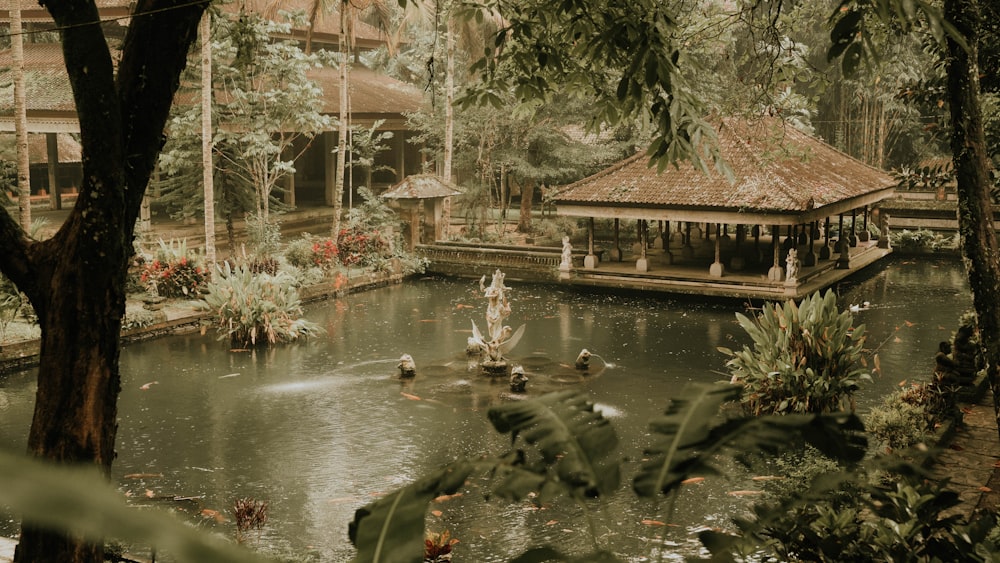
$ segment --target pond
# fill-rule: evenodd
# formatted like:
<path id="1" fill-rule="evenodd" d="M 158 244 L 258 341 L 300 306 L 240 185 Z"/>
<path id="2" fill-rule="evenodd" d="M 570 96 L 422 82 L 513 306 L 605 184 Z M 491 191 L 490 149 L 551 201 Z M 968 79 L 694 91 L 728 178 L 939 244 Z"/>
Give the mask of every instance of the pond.
<path id="1" fill-rule="evenodd" d="M 138 504 L 176 508 L 201 526 L 232 536 L 234 526 L 227 514 L 235 498 L 250 497 L 269 502 L 269 522 L 253 544 L 268 551 L 332 562 L 348 560 L 354 552 L 347 539 L 347 525 L 358 507 L 457 458 L 502 453 L 510 443 L 487 423 L 486 409 L 505 399 L 506 383 L 492 384 L 465 368 L 464 349 L 474 321 L 484 327 L 485 302 L 476 280 L 427 278 L 309 306 L 308 317 L 326 327 L 326 337 L 263 353 L 231 352 L 211 334 L 174 336 L 125 346 L 121 358 L 123 384 L 114 483 Z M 598 543 L 628 561 L 646 561 L 662 541 L 677 558 L 697 547 L 694 530 L 727 525 L 729 515 L 744 509 L 752 499 L 728 493 L 747 488 L 748 484 L 717 478 L 683 490 L 672 516 L 631 494 L 628 484 L 647 441 L 646 424 L 686 382 L 728 380 L 719 346 L 737 348 L 748 342 L 733 313 L 746 311 L 746 302 L 596 293 L 510 281 L 512 312 L 506 323 L 526 326 L 524 338 L 508 356 L 565 373 L 583 347 L 597 355 L 592 365 L 607 367 L 594 377 L 565 377 L 529 382 L 529 395 L 557 388 L 584 389 L 613 422 L 621 442 L 619 456 L 626 458 L 621 493 L 592 507 Z M 871 302 L 855 319 L 869 330 L 868 347 L 879 355 L 882 374 L 860 392 L 861 411 L 905 380 L 927 381 L 938 342 L 948 338 L 971 301 L 961 263 L 957 260 L 893 258 L 836 287 L 843 306 Z M 538 511 L 529 504 L 485 501 L 475 484 L 463 495 L 435 505 L 428 528 L 457 536 L 455 561 L 506 561 L 529 546 L 548 543 L 572 552 L 591 548 L 587 520 L 578 507 L 561 502 Z M 0 379 L 0 447 L 24 449 L 34 394 L 34 373 L 29 371 Z M 396 378 L 398 357 L 410 353 L 418 365 L 418 378 L 405 384 Z M 16 522 L 7 517 L 0 534 L 16 535 Z"/>

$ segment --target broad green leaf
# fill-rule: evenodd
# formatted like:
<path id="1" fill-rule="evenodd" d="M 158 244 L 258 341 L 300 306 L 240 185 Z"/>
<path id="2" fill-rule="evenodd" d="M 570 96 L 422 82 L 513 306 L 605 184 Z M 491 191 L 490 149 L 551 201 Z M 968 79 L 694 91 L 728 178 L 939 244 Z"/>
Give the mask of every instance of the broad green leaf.
<path id="1" fill-rule="evenodd" d="M 554 467 L 560 480 L 583 494 L 604 494 L 617 486 L 617 472 L 609 479 L 608 472 L 617 469 L 600 465 L 600 460 L 612 451 L 617 445 L 617 437 L 609 421 L 595 411 L 593 403 L 583 394 L 577 391 L 566 391 L 549 394 L 534 399 L 505 404 L 490 409 L 488 415 L 496 430 L 502 433 L 511 433 L 513 442 L 520 436 L 529 444 L 535 445 L 545 461 Z"/>
<path id="2" fill-rule="evenodd" d="M 7 452 L 0 452 L 0 503 L 20 515 L 25 522 L 54 530 L 74 533 L 93 540 L 109 538 L 151 546 L 179 561 L 200 561 L 246 563 L 267 561 L 254 553 L 192 527 L 166 512 L 155 509 L 140 509 L 128 505 L 123 497 L 97 471 L 90 468 L 58 466 Z"/>
<path id="3" fill-rule="evenodd" d="M 353 561 L 359 563 L 419 563 L 423 561 L 425 531 L 424 526 L 428 504 L 439 495 L 453 494 L 462 486 L 474 467 L 469 461 L 457 461 L 434 473 L 373 502 L 357 510 L 354 519 L 349 526 L 349 539 L 359 549 Z"/>

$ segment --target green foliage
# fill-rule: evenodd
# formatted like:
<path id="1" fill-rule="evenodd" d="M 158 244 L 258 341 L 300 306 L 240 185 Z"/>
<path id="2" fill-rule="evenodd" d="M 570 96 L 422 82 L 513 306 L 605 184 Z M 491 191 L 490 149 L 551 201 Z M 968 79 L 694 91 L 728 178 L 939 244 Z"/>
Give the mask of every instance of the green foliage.
<path id="1" fill-rule="evenodd" d="M 110 537 L 123 541 L 156 546 L 157 550 L 181 561 L 202 561 L 242 563 L 261 562 L 265 560 L 254 553 L 218 539 L 214 536 L 192 527 L 166 512 L 155 509 L 139 509 L 127 505 L 119 491 L 115 490 L 99 472 L 92 468 L 57 466 L 0 450 L 0 479 L 5 484 L 0 489 L 0 504 L 19 514 L 24 521 L 52 529 L 66 531 L 97 541 Z"/>
<path id="2" fill-rule="evenodd" d="M 280 224 L 276 221 L 264 216 L 259 213 L 251 213 L 246 216 L 246 222 L 247 232 L 251 249 L 255 257 L 267 257 L 277 252 L 281 244 L 281 233 Z"/>
<path id="3" fill-rule="evenodd" d="M 885 465 L 895 476 L 890 487 L 865 484 L 864 474 L 828 473 L 817 476 L 804 491 L 777 504 L 754 506 L 753 518 L 736 518 L 739 536 L 712 531 L 700 533 L 700 539 L 712 554 L 712 561 L 736 561 L 735 553 L 752 554 L 761 560 L 838 562 L 845 561 L 900 561 L 923 562 L 952 561 L 993 561 L 1000 552 L 997 533 L 997 513 L 980 511 L 968 518 L 953 511 L 959 502 L 958 494 L 945 488 L 945 484 L 926 479 L 916 466 L 885 459 L 874 465 Z"/>
<path id="4" fill-rule="evenodd" d="M 958 236 L 945 236 L 939 233 L 924 229 L 919 229 L 915 231 L 904 229 L 903 230 L 890 232 L 890 241 L 893 247 L 901 251 L 909 251 L 955 249 L 958 247 Z"/>
<path id="5" fill-rule="evenodd" d="M 886 451 L 898 451 L 925 442 L 934 435 L 938 424 L 945 416 L 953 414 L 949 408 L 954 402 L 949 392 L 931 384 L 915 384 L 908 388 L 899 390 L 883 398 L 881 402 L 865 415 L 865 426 L 876 442 L 882 445 Z"/>
<path id="6" fill-rule="evenodd" d="M 145 258 L 141 265 L 140 281 L 151 294 L 169 298 L 174 297 L 194 297 L 202 291 L 208 280 L 208 272 L 199 264 L 200 256 L 187 248 L 186 240 L 177 241 L 173 240 L 168 241 L 158 240 L 159 247 L 153 257 Z"/>
<path id="7" fill-rule="evenodd" d="M 621 461 L 613 458 L 618 439 L 609 421 L 594 410 L 594 404 L 578 391 L 565 391 L 492 407 L 487 415 L 497 431 L 511 434 L 513 449 L 497 457 L 456 461 L 435 473 L 358 510 L 350 527 L 350 538 L 358 549 L 357 562 L 419 562 L 424 553 L 424 521 L 429 502 L 439 494 L 455 494 L 466 480 L 479 473 L 489 477 L 490 495 L 514 501 L 530 498 L 541 504 L 563 495 L 582 503 L 585 498 L 606 496 L 618 489 Z M 634 490 L 642 496 L 654 497 L 675 490 L 682 480 L 711 468 L 716 454 L 747 449 L 777 451 L 804 440 L 843 461 L 856 462 L 865 454 L 864 440 L 857 433 L 861 422 L 853 415 L 803 415 L 717 421 L 718 407 L 739 391 L 729 385 L 692 385 L 681 392 L 663 417 L 650 423 L 658 440 L 633 483 Z M 611 553 L 598 550 L 583 556 L 568 556 L 545 546 L 531 548 L 513 561 L 619 561 Z"/>
<path id="8" fill-rule="evenodd" d="M 726 348 L 719 349 L 732 357 L 727 363 L 733 382 L 743 385 L 742 404 L 748 414 L 818 413 L 854 410 L 853 395 L 861 381 L 871 378 L 864 370 L 854 367 L 861 361 L 864 342 L 864 325 L 852 327 L 853 317 L 848 311 L 839 312 L 834 292 L 828 290 L 824 297 L 817 293 L 805 298 L 799 306 L 790 300 L 783 306 L 777 303 L 766 305 L 754 320 L 737 313 L 738 322 L 753 340 L 753 346 L 734 352 Z"/>
<path id="9" fill-rule="evenodd" d="M 471 69 L 483 79 L 459 100 L 465 107 L 473 103 L 505 108 L 504 96 L 510 91 L 522 105 L 521 111 L 530 111 L 529 102 L 546 99 L 559 85 L 563 90 L 587 96 L 592 105 L 593 124 L 619 124 L 643 116 L 652 122 L 653 138 L 647 153 L 661 170 L 671 163 L 689 159 L 698 167 L 708 170 L 706 161 L 719 163 L 713 144 L 714 133 L 704 120 L 705 109 L 681 67 L 690 61 L 682 53 L 677 22 L 677 5 L 651 0 L 606 3 L 548 2 L 541 0 L 512 3 L 487 3 L 485 7 L 496 10 L 504 19 L 505 28 L 495 36 L 495 43 Z M 482 5 L 460 13 L 466 18 L 481 17 Z"/>
<path id="10" fill-rule="evenodd" d="M 310 144 L 294 142 L 301 137 L 312 138 L 317 132 L 332 129 L 332 118 L 321 113 L 323 92 L 307 75 L 308 71 L 330 62 L 324 52 L 305 54 L 296 41 L 273 38 L 290 36 L 292 22 L 303 23 L 301 14 L 278 12 L 275 22 L 267 20 L 256 13 L 241 13 L 235 17 L 213 16 L 213 88 L 215 92 L 212 109 L 214 179 L 217 212 L 225 216 L 244 211 L 255 211 L 266 216 L 272 206 L 280 207 L 280 200 L 273 195 L 284 177 L 295 172 L 294 161 Z M 159 162 L 163 177 L 160 186 L 165 191 L 164 200 L 175 215 L 192 216 L 203 210 L 201 134 L 201 104 L 178 105 L 168 125 L 169 138 Z M 188 84 L 200 84 L 200 80 L 191 77 Z M 191 64 L 188 68 L 199 69 L 201 65 Z"/>
<path id="11" fill-rule="evenodd" d="M 307 233 L 300 238 L 287 244 L 284 254 L 290 265 L 300 269 L 318 268 L 326 272 L 332 271 L 339 263 L 339 252 L 335 242 L 330 238 L 316 237 Z"/>
<path id="12" fill-rule="evenodd" d="M 284 272 L 279 272 L 275 275 L 252 273 L 249 269 L 241 267 L 234 269 L 227 262 L 219 270 L 219 274 L 214 282 L 208 284 L 207 292 L 201 306 L 214 314 L 213 322 L 220 335 L 220 339 L 228 337 L 232 346 L 240 348 L 272 345 L 321 334 L 323 328 L 310 321 L 298 317 L 302 312 L 300 299 L 292 278 Z"/>
<path id="13" fill-rule="evenodd" d="M 27 303 L 27 299 L 6 276 L 0 275 L 0 341 L 5 340 L 6 336 L 7 328 L 15 319 Z"/>

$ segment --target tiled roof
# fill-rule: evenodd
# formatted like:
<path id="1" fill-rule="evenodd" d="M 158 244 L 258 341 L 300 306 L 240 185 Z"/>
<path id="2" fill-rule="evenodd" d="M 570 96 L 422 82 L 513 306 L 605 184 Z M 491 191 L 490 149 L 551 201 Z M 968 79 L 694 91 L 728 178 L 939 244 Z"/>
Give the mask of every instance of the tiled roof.
<path id="1" fill-rule="evenodd" d="M 26 99 L 28 111 L 42 110 L 75 112 L 75 105 L 69 85 L 68 75 L 65 69 L 61 44 L 45 43 L 32 44 L 24 44 Z M 9 114 L 13 112 L 13 91 L 12 76 L 9 70 L 11 63 L 11 50 L 0 51 L 0 66 L 3 70 L 0 76 L 0 113 Z"/>
<path id="2" fill-rule="evenodd" d="M 401 114 L 417 111 L 421 107 L 423 96 L 419 89 L 409 84 L 402 82 L 359 65 L 353 65 L 350 71 L 349 80 L 351 111 L 355 114 Z M 340 92 L 339 69 L 325 67 L 318 69 L 314 69 L 309 72 L 309 77 L 321 87 L 324 93 L 323 113 L 334 114 L 339 113 L 339 98 Z"/>
<path id="3" fill-rule="evenodd" d="M 244 0 L 220 5 L 221 10 L 230 13 L 237 13 L 242 5 L 247 11 L 260 13 L 269 18 L 277 19 L 277 11 L 282 10 L 291 12 L 298 11 L 308 13 L 313 0 Z M 340 21 L 338 12 L 333 11 L 329 12 L 320 9 L 317 14 L 313 29 L 313 42 L 337 44 L 339 40 Z M 380 46 L 386 42 L 386 35 L 374 27 L 363 22 L 358 21 L 353 24 L 353 34 L 357 47 L 370 48 Z M 307 30 L 305 26 L 294 28 L 293 33 L 296 37 L 304 38 Z"/>
<path id="4" fill-rule="evenodd" d="M 885 189 L 895 183 L 888 174 L 865 164 L 798 130 L 777 120 L 766 120 L 754 125 L 727 118 L 718 128 L 718 143 L 722 157 L 733 170 L 734 183 L 714 169 L 707 175 L 686 161 L 677 168 L 670 166 L 659 175 L 645 154 L 637 154 L 602 171 L 559 190 L 553 197 L 557 205 L 577 205 L 714 210 L 748 212 L 803 212 Z"/>
<path id="5" fill-rule="evenodd" d="M 445 181 L 437 175 L 427 174 L 410 175 L 380 196 L 388 199 L 419 199 L 440 198 L 458 195 L 462 193 L 454 184 Z"/>
<path id="6" fill-rule="evenodd" d="M 54 43 L 25 44 L 25 67 L 26 99 L 29 112 L 62 112 L 75 115 L 75 106 L 63 60 L 61 45 Z M 357 115 L 364 114 L 378 118 L 382 116 L 396 116 L 420 109 L 422 101 L 422 93 L 418 88 L 358 65 L 351 68 L 350 81 L 352 112 Z M 310 70 L 309 76 L 319 84 L 324 91 L 322 112 L 336 115 L 339 111 L 339 71 L 335 68 L 324 68 Z M 9 70 L 11 55 L 9 50 L 0 51 L 0 115 L 11 115 L 13 111 L 13 87 Z"/>

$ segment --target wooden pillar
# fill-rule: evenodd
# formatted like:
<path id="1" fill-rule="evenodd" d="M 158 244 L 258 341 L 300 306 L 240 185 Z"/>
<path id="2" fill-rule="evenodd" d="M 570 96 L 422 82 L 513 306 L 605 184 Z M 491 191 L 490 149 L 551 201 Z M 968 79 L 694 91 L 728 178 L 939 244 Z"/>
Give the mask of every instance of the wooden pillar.
<path id="1" fill-rule="evenodd" d="M 734 247 L 734 253 L 730 261 L 730 268 L 734 271 L 741 271 L 745 268 L 746 260 L 741 251 L 741 245 L 744 241 L 746 233 L 745 232 L 745 226 L 742 224 L 738 224 L 736 228 Z"/>
<path id="2" fill-rule="evenodd" d="M 720 224 L 716 223 L 715 228 L 716 233 L 714 246 L 715 258 L 713 263 L 710 267 L 710 275 L 714 277 L 722 277 L 724 273 L 724 268 L 721 259 L 721 247 Z"/>
<path id="3" fill-rule="evenodd" d="M 327 206 L 335 206 L 336 188 L 335 182 L 336 178 L 336 156 L 333 151 L 337 148 L 337 143 L 333 132 L 326 131 L 322 133 L 322 142 L 324 149 L 324 201 Z"/>
<path id="4" fill-rule="evenodd" d="M 817 258 L 814 249 L 816 222 L 814 222 L 807 225 L 808 235 L 808 249 L 802 260 L 802 265 L 808 267 L 815 266 L 817 262 Z"/>
<path id="5" fill-rule="evenodd" d="M 869 206 L 865 205 L 863 209 L 863 227 L 861 231 L 858 235 L 859 241 L 864 242 L 868 242 L 870 239 L 870 234 L 868 229 L 869 215 Z"/>
<path id="6" fill-rule="evenodd" d="M 613 228 L 613 247 L 610 253 L 610 260 L 618 262 L 622 261 L 622 253 L 620 245 L 620 219 L 615 217 Z"/>
<path id="7" fill-rule="evenodd" d="M 669 249 L 671 236 L 671 225 L 670 221 L 666 221 L 662 236 L 663 244 L 663 263 L 669 265 L 673 263 L 673 255 Z"/>
<path id="8" fill-rule="evenodd" d="M 691 241 L 691 231 L 692 227 L 690 222 L 686 222 L 685 227 L 685 238 L 684 245 L 682 248 L 682 253 L 681 253 L 684 258 L 692 258 L 694 254 L 694 250 Z"/>
<path id="9" fill-rule="evenodd" d="M 783 281 L 784 275 L 784 270 L 781 266 L 780 255 L 781 244 L 780 243 L 780 227 L 777 225 L 772 225 L 772 232 L 773 263 L 768 272 L 768 281 Z"/>
<path id="10" fill-rule="evenodd" d="M 406 145 L 404 136 L 405 136 L 406 131 L 398 131 L 394 134 L 396 157 L 395 178 L 397 183 L 402 181 L 406 176 L 406 168 L 405 149 Z M 372 186 L 368 185 L 369 189 L 372 189 Z"/>
<path id="11" fill-rule="evenodd" d="M 831 258 L 830 239 L 830 219 L 828 215 L 825 219 L 824 228 L 824 238 L 823 245 L 820 250 L 819 255 L 819 260 L 825 260 Z"/>
<path id="12" fill-rule="evenodd" d="M 595 269 L 598 264 L 598 259 L 594 251 L 595 221 L 593 217 L 590 216 L 588 224 L 588 253 L 584 261 L 584 269 Z"/>
<path id="13" fill-rule="evenodd" d="M 639 249 L 639 257 L 636 262 L 636 270 L 639 272 L 647 272 L 649 269 L 649 262 L 647 256 L 648 234 L 648 223 L 644 220 L 638 220 L 638 235 L 639 239 L 638 243 Z"/>
<path id="14" fill-rule="evenodd" d="M 58 174 L 59 165 L 58 142 L 57 133 L 46 133 L 47 162 L 50 205 L 51 209 L 61 209 L 61 195 Z"/>
<path id="15" fill-rule="evenodd" d="M 856 218 L 857 210 L 852 208 L 851 213 L 851 228 L 850 232 L 849 241 L 850 247 L 858 247 L 858 238 L 856 232 Z"/>

